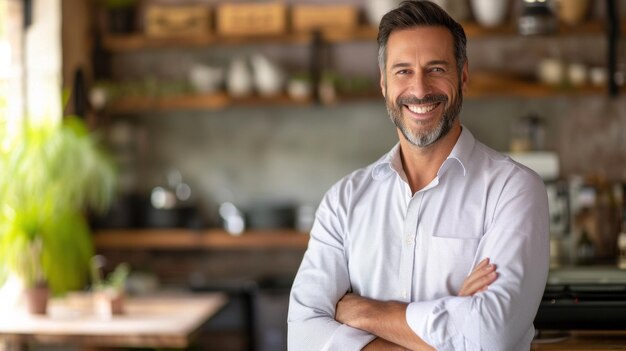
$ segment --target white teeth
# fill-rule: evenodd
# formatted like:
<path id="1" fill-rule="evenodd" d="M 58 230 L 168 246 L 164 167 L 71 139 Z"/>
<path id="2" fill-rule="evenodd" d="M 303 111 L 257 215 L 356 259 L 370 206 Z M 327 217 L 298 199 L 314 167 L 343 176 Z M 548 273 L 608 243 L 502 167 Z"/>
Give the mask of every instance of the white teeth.
<path id="1" fill-rule="evenodd" d="M 433 110 L 438 105 L 437 103 L 435 104 L 425 106 L 411 105 L 407 105 L 408 109 L 413 112 L 419 114 L 424 114 L 429 112 Z"/>

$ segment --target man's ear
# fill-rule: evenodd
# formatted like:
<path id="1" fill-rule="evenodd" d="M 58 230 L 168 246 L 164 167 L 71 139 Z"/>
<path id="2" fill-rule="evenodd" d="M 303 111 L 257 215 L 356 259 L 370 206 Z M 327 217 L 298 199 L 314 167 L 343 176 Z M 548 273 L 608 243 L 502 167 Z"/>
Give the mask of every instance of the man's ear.
<path id="1" fill-rule="evenodd" d="M 467 59 L 465 63 L 464 63 L 461 75 L 461 80 L 460 85 L 461 83 L 462 92 L 465 94 L 467 90 L 467 88 L 469 81 L 468 65 L 468 61 Z"/>
<path id="2" fill-rule="evenodd" d="M 386 97 L 386 82 L 385 75 L 382 69 L 380 71 L 380 85 L 382 94 L 385 99 Z"/>

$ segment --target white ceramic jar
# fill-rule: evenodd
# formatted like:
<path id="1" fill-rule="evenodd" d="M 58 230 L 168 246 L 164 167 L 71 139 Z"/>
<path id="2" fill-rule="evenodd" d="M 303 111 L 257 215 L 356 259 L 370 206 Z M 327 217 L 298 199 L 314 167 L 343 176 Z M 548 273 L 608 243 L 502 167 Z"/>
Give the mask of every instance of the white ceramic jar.
<path id="1" fill-rule="evenodd" d="M 244 57 L 237 57 L 231 62 L 227 76 L 227 88 L 230 95 L 236 97 L 244 97 L 251 94 L 253 86 L 252 77 L 252 73 Z"/>
<path id="2" fill-rule="evenodd" d="M 506 20 L 509 9 L 509 0 L 471 0 L 471 5 L 474 16 L 477 22 L 484 27 L 495 27 L 503 24 Z"/>
<path id="3" fill-rule="evenodd" d="M 366 0 L 365 5 L 366 14 L 369 21 L 371 25 L 378 27 L 383 16 L 388 12 L 398 6 L 401 0 Z"/>
<path id="4" fill-rule="evenodd" d="M 251 57 L 251 63 L 253 70 L 253 76 L 254 84 L 258 93 L 262 96 L 274 96 L 278 94 L 282 91 L 284 83 L 284 75 L 280 67 L 262 54 L 256 54 Z"/>

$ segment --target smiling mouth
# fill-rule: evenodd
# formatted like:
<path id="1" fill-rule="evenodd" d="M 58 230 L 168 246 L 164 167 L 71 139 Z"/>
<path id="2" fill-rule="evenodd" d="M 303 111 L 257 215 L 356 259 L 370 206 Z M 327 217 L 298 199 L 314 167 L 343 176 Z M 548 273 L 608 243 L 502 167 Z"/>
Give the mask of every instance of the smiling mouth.
<path id="1" fill-rule="evenodd" d="M 416 114 L 426 114 L 432 111 L 436 108 L 441 104 L 441 102 L 437 102 L 431 104 L 423 105 L 405 104 L 404 106 L 410 111 Z"/>

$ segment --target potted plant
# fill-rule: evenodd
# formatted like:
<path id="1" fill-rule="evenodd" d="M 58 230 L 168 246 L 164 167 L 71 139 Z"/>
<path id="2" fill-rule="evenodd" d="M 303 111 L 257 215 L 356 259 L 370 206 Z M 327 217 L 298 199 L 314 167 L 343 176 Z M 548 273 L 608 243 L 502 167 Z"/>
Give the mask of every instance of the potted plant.
<path id="1" fill-rule="evenodd" d="M 55 294 L 60 294 L 72 289 L 83 288 L 89 273 L 89 261 L 93 254 L 93 246 L 88 225 L 84 214 L 87 207 L 104 211 L 111 202 L 116 179 L 112 163 L 99 146 L 96 140 L 82 121 L 74 117 L 68 117 L 63 122 L 42 124 L 25 123 L 21 133 L 10 135 L 5 126 L 0 125 L 0 212 L 0 287 L 10 274 L 20 279 L 27 296 L 43 299 L 39 305 L 29 305 L 33 313 L 45 313 L 48 290 Z"/>
<path id="2" fill-rule="evenodd" d="M 105 260 L 103 256 L 97 255 L 92 258 L 91 263 L 92 288 L 94 296 L 94 306 L 96 315 L 106 318 L 116 315 L 122 314 L 124 310 L 125 286 L 130 270 L 128 264 L 124 263 L 120 264 L 104 279 L 102 275 L 102 270 Z"/>

